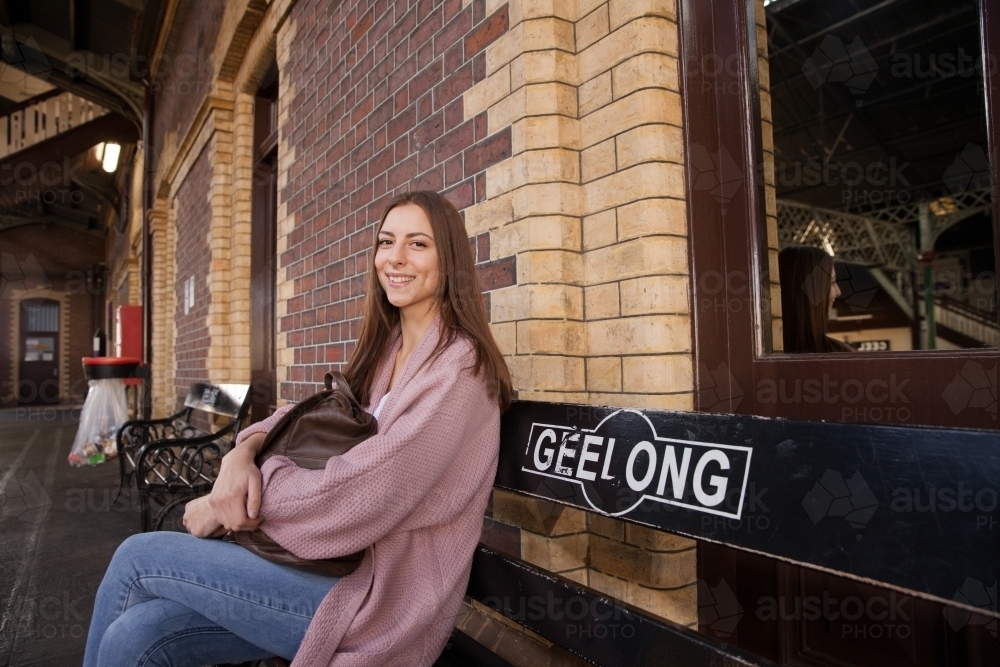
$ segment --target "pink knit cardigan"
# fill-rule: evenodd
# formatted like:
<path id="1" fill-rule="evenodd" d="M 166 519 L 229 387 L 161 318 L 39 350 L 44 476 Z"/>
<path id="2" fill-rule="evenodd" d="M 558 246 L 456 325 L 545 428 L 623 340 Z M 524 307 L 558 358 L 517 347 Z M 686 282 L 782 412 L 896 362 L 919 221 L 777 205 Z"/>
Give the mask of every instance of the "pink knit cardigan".
<path id="1" fill-rule="evenodd" d="M 381 411 L 378 433 L 342 456 L 331 458 L 324 470 L 311 471 L 298 468 L 286 457 L 273 457 L 262 466 L 261 528 L 273 539 L 299 557 L 314 559 L 341 556 L 368 548 L 357 571 L 339 580 L 320 604 L 291 667 L 416 667 L 433 665 L 450 634 L 468 582 L 472 557 L 481 533 L 482 520 L 496 471 L 499 447 L 499 409 L 496 401 L 489 398 L 483 380 L 470 372 L 475 358 L 471 343 L 460 337 L 425 366 L 438 340 L 440 322 L 435 322 L 417 347 Z M 389 354 L 382 363 L 370 399 L 369 410 L 385 395 L 401 341 L 398 330 Z M 282 408 L 269 418 L 240 432 L 239 439 L 270 429 L 288 408 Z"/>

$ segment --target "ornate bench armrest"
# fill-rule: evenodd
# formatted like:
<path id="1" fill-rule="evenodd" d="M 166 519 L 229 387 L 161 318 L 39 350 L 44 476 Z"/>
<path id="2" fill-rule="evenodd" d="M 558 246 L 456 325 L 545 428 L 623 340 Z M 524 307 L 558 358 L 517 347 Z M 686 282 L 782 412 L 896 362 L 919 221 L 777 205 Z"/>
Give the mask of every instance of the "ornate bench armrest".
<path id="1" fill-rule="evenodd" d="M 123 448 L 135 448 L 147 442 L 166 439 L 172 437 L 187 437 L 182 434 L 185 429 L 191 428 L 187 422 L 191 412 L 191 408 L 185 408 L 180 411 L 166 418 L 147 420 L 131 420 L 124 423 L 119 430 L 116 437 L 119 452 L 123 451 Z"/>
<path id="2" fill-rule="evenodd" d="M 232 447 L 233 442 L 226 437 L 235 431 L 236 424 L 233 422 L 214 433 L 188 438 L 177 438 L 154 441 L 142 446 L 135 458 L 137 484 L 140 490 L 151 485 L 192 489 L 196 487 L 214 484 L 218 471 L 218 463 L 223 455 Z"/>

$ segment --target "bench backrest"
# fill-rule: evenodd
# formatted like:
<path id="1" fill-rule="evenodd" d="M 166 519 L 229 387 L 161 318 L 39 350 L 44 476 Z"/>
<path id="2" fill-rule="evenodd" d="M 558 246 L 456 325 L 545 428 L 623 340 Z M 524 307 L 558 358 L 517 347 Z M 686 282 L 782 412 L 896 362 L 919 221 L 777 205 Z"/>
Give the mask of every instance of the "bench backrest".
<path id="1" fill-rule="evenodd" d="M 521 401 L 503 415 L 497 486 L 508 490 L 614 516 L 622 520 L 835 572 L 860 581 L 881 583 L 971 611 L 992 613 L 969 603 L 961 592 L 970 578 L 989 588 L 1000 576 L 1000 533 L 994 526 L 997 509 L 997 482 L 1000 478 L 1000 435 L 994 431 L 813 422 L 731 415 L 638 410 Z M 928 503 L 937 502 L 937 511 L 928 511 Z"/>
<path id="2" fill-rule="evenodd" d="M 191 385 L 184 403 L 185 407 L 203 411 L 209 413 L 235 419 L 242 419 L 249 409 L 251 396 L 249 384 L 216 384 L 196 382 Z"/>

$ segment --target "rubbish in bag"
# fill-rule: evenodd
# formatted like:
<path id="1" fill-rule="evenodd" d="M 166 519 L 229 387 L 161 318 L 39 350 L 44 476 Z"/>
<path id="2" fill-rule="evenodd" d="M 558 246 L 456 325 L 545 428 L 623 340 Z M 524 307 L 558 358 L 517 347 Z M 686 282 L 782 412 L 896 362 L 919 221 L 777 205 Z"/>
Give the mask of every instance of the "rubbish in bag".
<path id="1" fill-rule="evenodd" d="M 118 430 L 128 417 L 128 409 L 124 383 L 119 379 L 100 379 L 88 381 L 89 390 L 81 414 L 80 424 L 68 459 L 70 464 L 76 466 L 95 465 L 118 456 L 116 439 Z"/>

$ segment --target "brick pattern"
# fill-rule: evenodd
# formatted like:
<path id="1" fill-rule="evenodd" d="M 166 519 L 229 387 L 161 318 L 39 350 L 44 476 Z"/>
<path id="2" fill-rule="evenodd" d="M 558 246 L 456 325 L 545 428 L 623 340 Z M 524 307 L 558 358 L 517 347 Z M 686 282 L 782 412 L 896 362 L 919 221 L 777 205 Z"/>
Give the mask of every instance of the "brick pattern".
<path id="1" fill-rule="evenodd" d="M 586 667 L 590 663 L 572 654 L 539 635 L 523 627 L 479 602 L 474 601 L 470 603 L 464 601 L 456 618 L 455 627 L 495 653 L 515 667 Z"/>
<path id="2" fill-rule="evenodd" d="M 268 0 L 243 0 L 239 2 L 229 2 L 226 6 L 226 13 L 219 32 L 220 36 L 215 49 L 215 59 L 219 63 L 218 76 L 221 81 L 231 82 L 238 76 L 242 64 L 253 60 L 250 46 L 257 29 L 267 13 Z M 266 37 L 272 37 L 267 32 Z"/>
<path id="3" fill-rule="evenodd" d="M 233 268 L 249 262 L 249 248 L 242 245 L 236 253 L 233 244 L 234 229 L 232 211 L 233 189 L 232 175 L 233 155 L 232 110 L 227 108 L 215 108 L 211 115 L 212 134 L 205 148 L 211 169 L 209 199 L 211 208 L 208 241 L 211 254 L 211 269 L 208 274 L 209 310 L 206 323 L 213 343 L 209 348 L 206 363 L 207 377 L 214 382 L 249 381 L 248 372 L 240 376 L 234 374 L 234 366 L 249 370 L 249 348 L 234 349 L 231 341 Z"/>
<path id="4" fill-rule="evenodd" d="M 230 236 L 230 274 L 228 314 L 230 343 L 220 358 L 228 367 L 233 381 L 250 378 L 250 312 L 252 296 L 248 287 L 252 282 L 250 267 L 252 199 L 254 95 L 248 92 L 237 92 L 233 115 L 232 154 L 232 181 L 229 224 Z M 241 82 L 243 86 L 256 88 L 256 81 L 249 84 Z"/>
<path id="5" fill-rule="evenodd" d="M 683 140 L 678 64 L 676 11 L 673 0 L 622 0 L 542 3 L 511 0 L 509 31 L 486 49 L 486 78 L 464 94 L 466 118 L 486 113 L 491 134 L 510 127 L 512 156 L 487 170 L 487 199 L 465 213 L 470 234 L 489 236 L 493 261 L 516 259 L 516 283 L 491 294 L 493 332 L 508 359 L 521 398 L 671 409 L 693 409 L 693 384 Z"/>
<path id="6" fill-rule="evenodd" d="M 63 232 L 62 245 L 53 251 L 51 231 L 40 225 L 20 227 L 4 231 L 0 245 L 4 251 L 3 278 L 0 282 L 0 398 L 0 407 L 13 407 L 20 371 L 21 340 L 20 329 L 20 304 L 24 299 L 40 298 L 56 300 L 60 307 L 60 331 L 58 335 L 58 383 L 61 403 L 82 402 L 87 387 L 79 359 L 91 354 L 93 333 L 100 324 L 94 317 L 96 295 L 91 294 L 92 287 L 86 282 L 86 271 L 104 259 L 103 241 L 97 237 L 75 232 Z"/>
<path id="7" fill-rule="evenodd" d="M 0 377 L 4 378 L 0 399 L 0 407 L 16 407 L 16 389 L 19 382 L 21 345 L 20 324 L 21 300 L 33 298 L 55 299 L 59 304 L 60 331 L 57 335 L 59 403 L 81 403 L 86 396 L 87 384 L 79 359 L 92 354 L 92 335 L 97 326 L 92 315 L 92 297 L 88 294 L 66 289 L 64 279 L 51 289 L 28 292 L 10 291 L 0 302 L 0 313 L 9 324 L 3 328 L 0 337 L 3 352 L 0 358 Z"/>
<path id="8" fill-rule="evenodd" d="M 213 87 L 214 75 L 213 48 L 219 33 L 219 28 L 226 6 L 225 0 L 179 0 L 161 61 L 156 71 L 154 92 L 156 107 L 153 130 L 153 143 L 161 160 L 173 155 L 184 133 L 193 120 L 202 99 Z"/>
<path id="9" fill-rule="evenodd" d="M 226 49 L 226 58 L 232 60 L 236 52 L 243 48 L 232 86 L 234 98 L 230 154 L 218 151 L 214 159 L 223 166 L 218 180 L 228 184 L 227 173 L 232 175 L 228 210 L 223 206 L 217 209 L 221 225 L 228 230 L 229 288 L 220 281 L 219 290 L 228 300 L 228 308 L 219 313 L 220 321 L 225 314 L 230 344 L 223 350 L 215 350 L 214 364 L 227 370 L 232 382 L 250 381 L 250 286 L 252 282 L 250 271 L 252 198 L 253 192 L 253 143 L 254 97 L 260 86 L 260 81 L 271 61 L 276 58 L 278 23 L 294 0 L 278 0 L 270 4 L 258 20 L 255 13 L 262 0 L 248 0 L 246 6 L 233 13 L 227 8 L 227 22 L 220 30 L 220 35 L 234 34 Z M 294 98 L 294 87 L 287 84 L 288 76 L 282 76 L 279 84 L 284 100 L 286 118 L 290 95 Z M 288 72 L 288 43 L 292 32 L 286 28 L 279 72 Z M 241 32 L 248 21 L 257 21 L 257 29 L 250 37 Z M 290 146 L 285 142 L 280 145 L 279 156 L 288 163 Z M 287 208 L 279 203 L 278 223 L 288 217 Z M 226 72 L 222 71 L 219 78 L 226 78 Z M 218 54 L 221 44 L 215 49 Z"/>
<path id="10" fill-rule="evenodd" d="M 763 0 L 755 0 L 755 19 L 760 96 L 764 176 L 763 180 L 766 214 L 766 233 L 768 252 L 769 288 L 772 346 L 772 351 L 779 352 L 783 350 L 783 335 L 779 273 L 777 257 L 779 251 L 775 171 L 775 154 L 770 87 L 766 17 Z"/>
<path id="11" fill-rule="evenodd" d="M 94 319 L 94 298 L 89 294 L 63 294 L 61 299 L 60 366 L 60 381 L 61 403 L 79 403 L 84 400 L 87 389 L 87 383 L 80 360 L 84 357 L 91 356 L 93 345 L 92 337 L 100 323 Z M 113 354 L 113 350 L 109 350 L 107 354 Z"/>
<path id="12" fill-rule="evenodd" d="M 495 489 L 484 533 L 492 546 L 508 553 L 517 545 L 520 552 L 515 554 L 541 568 L 554 572 L 669 620 L 692 627 L 697 624 L 696 549 L 693 540 L 562 505 Z M 504 533 L 512 527 L 519 529 L 519 539 Z"/>
<path id="13" fill-rule="evenodd" d="M 277 26 L 293 0 L 279 0 L 267 4 L 260 0 L 246 0 L 226 4 L 211 42 L 203 40 L 194 54 L 200 68 L 197 81 L 188 82 L 191 93 L 186 99 L 190 113 L 176 114 L 169 99 L 158 99 L 158 109 L 165 108 L 164 145 L 158 147 L 159 164 L 158 199 L 153 211 L 159 229 L 154 232 L 155 254 L 176 259 L 174 219 L 178 193 L 191 174 L 200 155 L 206 155 L 210 170 L 209 184 L 210 212 L 207 242 L 211 259 L 206 279 L 210 302 L 205 324 L 212 341 L 203 358 L 203 376 L 217 382 L 249 382 L 250 228 L 252 176 L 253 93 L 274 54 Z M 176 323 L 168 318 L 154 325 L 154 413 L 161 415 L 171 412 L 175 402 L 175 382 L 181 384 L 174 366 Z M 154 263 L 154 302 L 171 314 L 178 307 L 173 282 L 178 268 L 172 263 Z M 191 57 L 193 44 L 179 40 L 167 41 L 165 63 Z M 191 18 L 178 14 L 173 25 L 182 25 Z"/>
<path id="14" fill-rule="evenodd" d="M 589 570 L 589 585 L 607 594 L 635 605 L 659 616 L 695 628 L 697 623 L 696 543 L 692 540 L 591 513 L 588 517 L 590 533 Z"/>
<path id="15" fill-rule="evenodd" d="M 208 288 L 209 272 L 212 260 L 212 252 L 208 242 L 211 220 L 210 186 L 212 173 L 208 153 L 202 151 L 180 187 L 176 199 L 176 248 L 175 253 L 176 275 L 174 284 L 175 324 L 176 333 L 174 343 L 176 366 L 174 385 L 178 404 L 182 403 L 191 383 L 207 379 L 206 361 L 212 342 L 207 320 L 211 302 L 211 294 Z M 194 302 L 185 314 L 185 286 L 191 277 L 194 283 Z"/>
<path id="16" fill-rule="evenodd" d="M 521 398 L 691 410 L 693 406 L 690 306 L 682 108 L 678 78 L 677 22 L 674 0 L 589 0 L 541 2 L 509 0 L 510 30 L 486 49 L 486 77 L 464 95 L 466 119 L 486 113 L 491 134 L 510 127 L 512 156 L 487 169 L 487 199 L 466 210 L 467 229 L 477 240 L 488 237 L 492 264 L 511 260 L 517 283 L 490 293 L 493 332 L 510 365 Z M 517 549 L 525 560 L 691 628 L 697 621 L 695 542 L 572 508 L 496 490 L 483 534 L 501 550 Z"/>
<path id="17" fill-rule="evenodd" d="M 229 34 L 231 25 L 234 36 L 226 51 L 227 62 L 236 60 L 236 53 L 240 56 L 232 84 L 235 103 L 232 111 L 231 152 L 217 151 L 214 159 L 226 167 L 219 178 L 224 184 L 229 173 L 231 180 L 228 210 L 220 208 L 218 212 L 229 235 L 229 288 L 225 291 L 229 301 L 225 313 L 230 345 L 215 351 L 214 363 L 225 368 L 232 382 L 250 381 L 250 311 L 252 295 L 249 288 L 253 280 L 250 271 L 253 162 L 253 146 L 254 98 L 262 77 L 275 55 L 277 38 L 275 34 L 279 20 L 287 11 L 291 0 L 279 0 L 268 5 L 262 16 L 255 16 L 262 0 L 248 0 L 247 5 L 227 14 L 227 23 L 219 30 L 222 35 Z M 255 22 L 258 27 L 250 36 L 243 31 L 246 25 Z M 219 78 L 228 77 L 224 64 Z M 277 267 L 272 265 L 269 270 L 276 271 Z"/>
<path id="18" fill-rule="evenodd" d="M 487 75 L 486 50 L 507 30 L 509 18 L 506 4 L 488 8 L 485 0 L 464 4 L 459 0 L 424 0 L 408 2 L 360 0 L 332 3 L 325 0 L 298 0 L 279 36 L 281 151 L 279 250 L 279 374 L 281 398 L 293 400 L 313 391 L 330 367 L 338 367 L 349 357 L 356 335 L 373 226 L 386 202 L 398 191 L 417 189 L 443 190 L 460 210 L 487 199 L 487 168 L 511 155 L 511 128 L 489 131 L 486 112 L 466 117 L 462 94 Z M 491 263 L 484 242 L 481 263 L 487 289 L 502 289 L 516 280 L 514 261 Z"/>
<path id="19" fill-rule="evenodd" d="M 152 254 L 153 329 L 152 356 L 153 406 L 154 417 L 165 417 L 175 412 L 177 401 L 177 389 L 175 385 L 177 374 L 176 360 L 178 352 L 175 345 L 179 323 L 176 316 L 178 303 L 183 304 L 178 298 L 175 276 L 177 267 L 175 242 L 177 237 L 176 216 L 173 206 L 164 201 L 159 201 L 150 214 L 150 222 Z M 141 266 L 141 248 L 139 260 Z"/>

